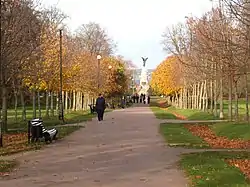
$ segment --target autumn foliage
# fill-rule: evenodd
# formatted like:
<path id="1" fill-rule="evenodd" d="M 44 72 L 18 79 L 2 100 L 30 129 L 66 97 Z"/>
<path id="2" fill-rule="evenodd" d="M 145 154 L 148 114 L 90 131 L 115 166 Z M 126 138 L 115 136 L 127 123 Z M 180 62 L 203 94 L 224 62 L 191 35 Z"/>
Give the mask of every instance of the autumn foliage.
<path id="1" fill-rule="evenodd" d="M 33 108 L 33 118 L 37 117 L 41 118 L 41 104 L 46 105 L 46 117 L 54 116 L 54 111 L 58 110 L 59 106 L 59 94 L 61 82 L 60 70 L 61 68 L 60 64 L 62 58 L 62 99 L 65 107 L 65 111 L 86 110 L 100 91 L 107 96 L 120 96 L 126 93 L 128 88 L 127 81 L 128 77 L 126 73 L 127 63 L 125 59 L 120 56 L 113 54 L 116 48 L 116 44 L 109 36 L 106 30 L 97 23 L 91 22 L 82 25 L 72 33 L 63 22 L 67 17 L 61 10 L 55 7 L 45 8 L 35 1 L 23 0 L 16 1 L 8 0 L 1 0 L 1 50 L 0 73 L 0 81 L 1 95 L 0 100 L 2 112 L 1 116 L 3 131 L 7 131 L 7 118 L 8 120 L 7 110 L 13 107 L 12 103 L 15 103 L 15 120 L 17 123 L 17 109 L 20 102 L 22 109 L 22 120 L 26 121 L 26 104 L 32 104 Z M 100 72 L 98 73 L 98 64 L 97 55 L 101 55 L 100 66 Z M 98 74 L 100 75 L 100 89 L 98 89 Z M 39 116 L 36 116 L 36 106 L 40 112 Z M 42 97 L 47 99 L 41 103 Z"/>
<path id="2" fill-rule="evenodd" d="M 168 95 L 172 94 L 178 91 L 181 87 L 182 83 L 181 64 L 176 56 L 171 56 L 167 58 L 159 65 L 158 66 L 154 72 L 153 71 L 151 82 L 151 86 L 155 93 L 162 94 Z"/>

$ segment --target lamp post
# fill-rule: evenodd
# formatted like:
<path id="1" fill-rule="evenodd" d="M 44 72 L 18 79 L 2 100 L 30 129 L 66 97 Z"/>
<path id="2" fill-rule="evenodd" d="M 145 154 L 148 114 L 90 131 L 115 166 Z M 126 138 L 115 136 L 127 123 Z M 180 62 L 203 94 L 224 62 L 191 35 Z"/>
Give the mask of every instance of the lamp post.
<path id="1" fill-rule="evenodd" d="M 98 92 L 100 88 L 100 61 L 102 57 L 100 56 L 102 55 L 97 55 L 98 66 L 97 67 L 97 78 L 98 84 L 97 82 Z"/>
<path id="2" fill-rule="evenodd" d="M 62 72 L 62 29 L 59 30 L 60 36 L 60 56 L 59 54 L 60 58 L 60 86 L 59 101 L 59 120 L 65 121 L 64 120 L 64 116 L 63 105 L 62 90 L 62 77 L 63 79 Z"/>

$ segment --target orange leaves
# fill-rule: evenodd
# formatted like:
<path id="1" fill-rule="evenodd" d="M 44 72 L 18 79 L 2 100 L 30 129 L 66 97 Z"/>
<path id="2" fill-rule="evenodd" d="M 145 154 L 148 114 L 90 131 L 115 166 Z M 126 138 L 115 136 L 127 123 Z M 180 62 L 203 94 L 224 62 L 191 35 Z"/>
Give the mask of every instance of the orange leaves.
<path id="1" fill-rule="evenodd" d="M 103 86 L 102 91 L 108 95 L 123 93 L 126 91 L 127 87 L 127 78 L 125 70 L 125 62 L 120 58 L 111 57 L 107 57 L 101 61 L 101 72 L 102 82 L 101 82 Z"/>
<path id="2" fill-rule="evenodd" d="M 27 144 L 28 139 L 27 137 L 27 133 L 19 133 L 15 134 L 4 134 L 3 139 L 4 147 L 0 148 L 0 156 L 6 155 L 9 154 L 17 153 L 18 152 L 25 151 L 37 148 L 38 145 L 32 144 Z"/>
<path id="3" fill-rule="evenodd" d="M 243 173 L 250 179 L 250 160 L 248 159 L 236 159 L 232 160 L 227 160 L 228 163 L 233 166 L 239 168 L 242 172 Z"/>
<path id="4" fill-rule="evenodd" d="M 171 94 L 179 90 L 179 89 L 181 85 L 181 66 L 179 61 L 177 57 L 173 56 L 172 56 L 170 57 L 169 57 L 160 64 L 153 73 L 152 75 L 151 86 L 155 91 L 160 93 L 161 94 Z"/>
<path id="5" fill-rule="evenodd" d="M 229 138 L 218 136 L 216 136 L 213 132 L 208 126 L 204 125 L 185 125 L 186 128 L 196 136 L 198 136 L 203 139 L 213 148 L 226 148 L 245 149 L 249 149 L 250 147 L 250 141 L 238 140 L 235 139 L 231 140 L 227 139 Z"/>
<path id="6" fill-rule="evenodd" d="M 3 137 L 3 141 L 5 146 L 7 146 L 18 143 L 24 143 L 26 141 L 27 143 L 27 133 L 20 133 L 18 134 L 5 134 Z"/>

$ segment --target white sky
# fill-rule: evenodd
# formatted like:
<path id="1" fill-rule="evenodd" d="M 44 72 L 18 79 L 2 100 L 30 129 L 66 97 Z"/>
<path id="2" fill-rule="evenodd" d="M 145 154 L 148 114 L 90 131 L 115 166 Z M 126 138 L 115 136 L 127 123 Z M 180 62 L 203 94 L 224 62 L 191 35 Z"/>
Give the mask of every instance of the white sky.
<path id="1" fill-rule="evenodd" d="M 123 56 L 128 60 L 132 60 L 138 67 L 142 66 L 141 56 L 149 57 L 147 64 L 147 68 L 154 68 L 164 59 L 167 54 L 162 50 L 162 46 L 160 43 L 162 39 L 162 33 L 164 32 L 165 28 L 174 24 L 185 21 L 185 16 L 191 15 L 198 16 L 212 8 L 210 0 L 42 0 L 42 3 L 46 5 L 55 5 L 68 15 L 70 17 L 66 22 L 71 30 L 75 30 L 80 25 L 92 21 L 98 23 L 107 30 L 108 34 L 118 43 L 118 49 L 117 53 Z"/>

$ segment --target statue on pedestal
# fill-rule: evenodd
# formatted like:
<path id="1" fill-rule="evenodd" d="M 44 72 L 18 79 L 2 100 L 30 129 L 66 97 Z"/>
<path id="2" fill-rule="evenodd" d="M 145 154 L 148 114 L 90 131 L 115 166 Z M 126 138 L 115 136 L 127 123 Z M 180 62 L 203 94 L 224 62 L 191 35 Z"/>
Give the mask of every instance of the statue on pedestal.
<path id="1" fill-rule="evenodd" d="M 149 86 L 148 83 L 147 70 L 145 66 L 146 66 L 146 62 L 148 59 L 149 58 L 141 57 L 143 61 L 143 66 L 141 71 L 140 82 L 141 90 L 140 88 L 139 94 L 143 94 L 147 95 L 148 93 Z"/>
<path id="2" fill-rule="evenodd" d="M 146 63 L 147 59 L 148 61 L 148 56 L 147 58 L 141 57 L 143 61 L 143 67 L 145 67 Z"/>

